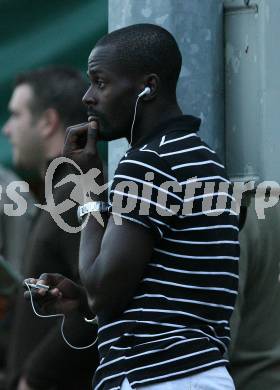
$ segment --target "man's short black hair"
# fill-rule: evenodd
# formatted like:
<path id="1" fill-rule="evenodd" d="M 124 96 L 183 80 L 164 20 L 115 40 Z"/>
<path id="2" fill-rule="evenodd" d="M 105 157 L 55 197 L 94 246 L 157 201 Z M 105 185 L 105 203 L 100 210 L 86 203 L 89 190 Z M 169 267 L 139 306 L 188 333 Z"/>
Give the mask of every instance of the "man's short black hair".
<path id="1" fill-rule="evenodd" d="M 156 73 L 160 78 L 164 87 L 170 92 L 175 91 L 181 68 L 182 61 L 182 57 L 176 41 L 172 35 L 166 30 L 158 25 L 150 24 L 137 24 L 116 30 L 104 36 L 97 42 L 96 46 L 112 45 L 116 49 L 119 63 L 124 65 L 127 70 L 139 73 Z"/>
<path id="2" fill-rule="evenodd" d="M 30 109 L 35 117 L 40 115 L 45 110 L 51 108 L 56 109 L 65 128 L 71 125 L 87 121 L 86 109 L 82 102 L 82 98 L 86 91 L 88 84 L 80 72 L 70 67 L 52 66 L 45 67 L 21 73 L 16 77 L 15 86 L 16 87 L 22 84 L 26 84 L 30 86 L 34 94 L 34 97 L 30 103 Z"/>

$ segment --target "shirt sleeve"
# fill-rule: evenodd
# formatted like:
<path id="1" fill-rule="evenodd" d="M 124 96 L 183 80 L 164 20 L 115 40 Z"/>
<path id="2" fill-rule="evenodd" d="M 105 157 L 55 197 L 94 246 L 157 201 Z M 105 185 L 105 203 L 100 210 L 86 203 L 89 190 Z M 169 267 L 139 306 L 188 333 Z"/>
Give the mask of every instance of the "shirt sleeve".
<path id="1" fill-rule="evenodd" d="M 167 163 L 155 152 L 143 152 L 139 151 L 130 154 L 128 157 L 121 160 L 115 174 L 113 183 L 110 194 L 111 212 L 115 220 L 115 224 L 121 224 L 123 219 L 139 224 L 151 230 L 157 239 L 162 238 L 165 230 L 170 226 L 172 218 L 176 217 L 181 210 L 183 202 L 182 197 L 182 188 L 172 173 Z"/>

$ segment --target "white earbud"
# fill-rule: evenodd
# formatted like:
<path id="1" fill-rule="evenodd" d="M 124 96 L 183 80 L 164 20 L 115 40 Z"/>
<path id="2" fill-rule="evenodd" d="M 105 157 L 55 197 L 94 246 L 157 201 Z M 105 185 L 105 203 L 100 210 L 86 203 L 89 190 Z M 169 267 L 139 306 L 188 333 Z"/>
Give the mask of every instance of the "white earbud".
<path id="1" fill-rule="evenodd" d="M 145 88 L 138 96 L 139 98 L 145 95 L 149 95 L 151 93 L 151 89 L 149 87 L 145 87 Z"/>

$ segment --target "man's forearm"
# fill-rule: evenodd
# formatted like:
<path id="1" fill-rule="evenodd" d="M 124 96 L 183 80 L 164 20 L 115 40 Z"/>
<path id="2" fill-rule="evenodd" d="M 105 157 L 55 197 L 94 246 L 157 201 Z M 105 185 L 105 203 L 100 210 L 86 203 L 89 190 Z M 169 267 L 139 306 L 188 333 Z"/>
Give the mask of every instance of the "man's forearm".
<path id="1" fill-rule="evenodd" d="M 101 214 L 103 220 L 104 226 L 102 226 L 94 216 L 95 215 L 90 215 L 88 222 L 86 226 L 83 230 L 81 234 L 80 250 L 79 257 L 79 269 L 81 280 L 83 284 L 87 291 L 89 304 L 91 310 L 95 313 L 96 289 L 98 282 L 98 276 L 94 269 L 94 263 L 100 252 L 103 237 L 107 224 L 108 216 L 105 212 Z M 105 201 L 105 196 L 104 194 L 100 196 L 94 196 L 92 200 L 95 201 Z"/>
<path id="2" fill-rule="evenodd" d="M 81 234 L 79 256 L 79 269 L 80 277 L 84 286 L 88 289 L 88 283 L 91 279 L 91 268 L 100 251 L 101 244 L 105 229 L 107 224 L 108 216 L 104 213 L 100 213 L 99 216 L 101 215 L 103 222 L 103 227 L 94 216 L 94 214 L 90 215 L 87 223 Z M 91 202 L 107 202 L 107 190 L 98 195 L 95 193 L 91 192 Z M 97 185 L 100 186 L 104 185 L 103 173 L 96 180 Z"/>
<path id="3" fill-rule="evenodd" d="M 81 236 L 79 258 L 79 266 L 80 276 L 83 282 L 89 277 L 88 273 L 90 270 L 92 265 L 99 254 L 103 237 L 107 222 L 108 218 L 106 215 L 103 215 L 104 227 L 101 226 L 94 216 L 90 216 L 87 225 L 83 230 Z"/>

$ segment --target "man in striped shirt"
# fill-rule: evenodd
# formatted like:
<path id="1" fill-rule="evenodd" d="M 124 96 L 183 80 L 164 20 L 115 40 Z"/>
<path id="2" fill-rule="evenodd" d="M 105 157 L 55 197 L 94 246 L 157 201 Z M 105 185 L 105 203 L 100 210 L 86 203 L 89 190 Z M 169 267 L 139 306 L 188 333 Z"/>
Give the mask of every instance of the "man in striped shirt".
<path id="1" fill-rule="evenodd" d="M 181 55 L 176 42 L 170 33 L 157 25 L 141 24 L 114 31 L 101 39 L 89 56 L 88 71 L 91 85 L 83 99 L 88 107 L 90 123 L 69 128 L 64 151 L 66 156 L 76 161 L 85 173 L 92 168 L 102 170 L 96 147 L 97 137 L 109 140 L 126 137 L 131 146 L 118 165 L 111 188 L 109 213 L 103 215 L 104 227 L 91 215 L 82 233 L 79 264 L 81 277 L 84 287 L 73 301 L 72 281 L 51 275 L 41 275 L 39 283 L 50 283 L 53 288 L 50 293 L 54 298 L 53 309 L 67 311 L 66 307 L 83 309 L 86 296 L 91 312 L 98 317 L 98 342 L 101 361 L 94 378 L 93 389 L 185 389 L 190 388 L 214 390 L 235 388 L 225 368 L 227 361 L 224 356 L 229 343 L 229 320 L 234 306 L 238 284 L 238 264 L 239 250 L 237 220 L 233 205 L 232 190 L 223 166 L 214 152 L 196 135 L 201 121 L 195 117 L 182 115 L 176 96 L 176 86 L 181 66 Z M 91 194 L 95 209 L 102 213 L 106 200 L 103 195 Z M 101 173 L 96 179 L 96 185 L 104 185 Z"/>

